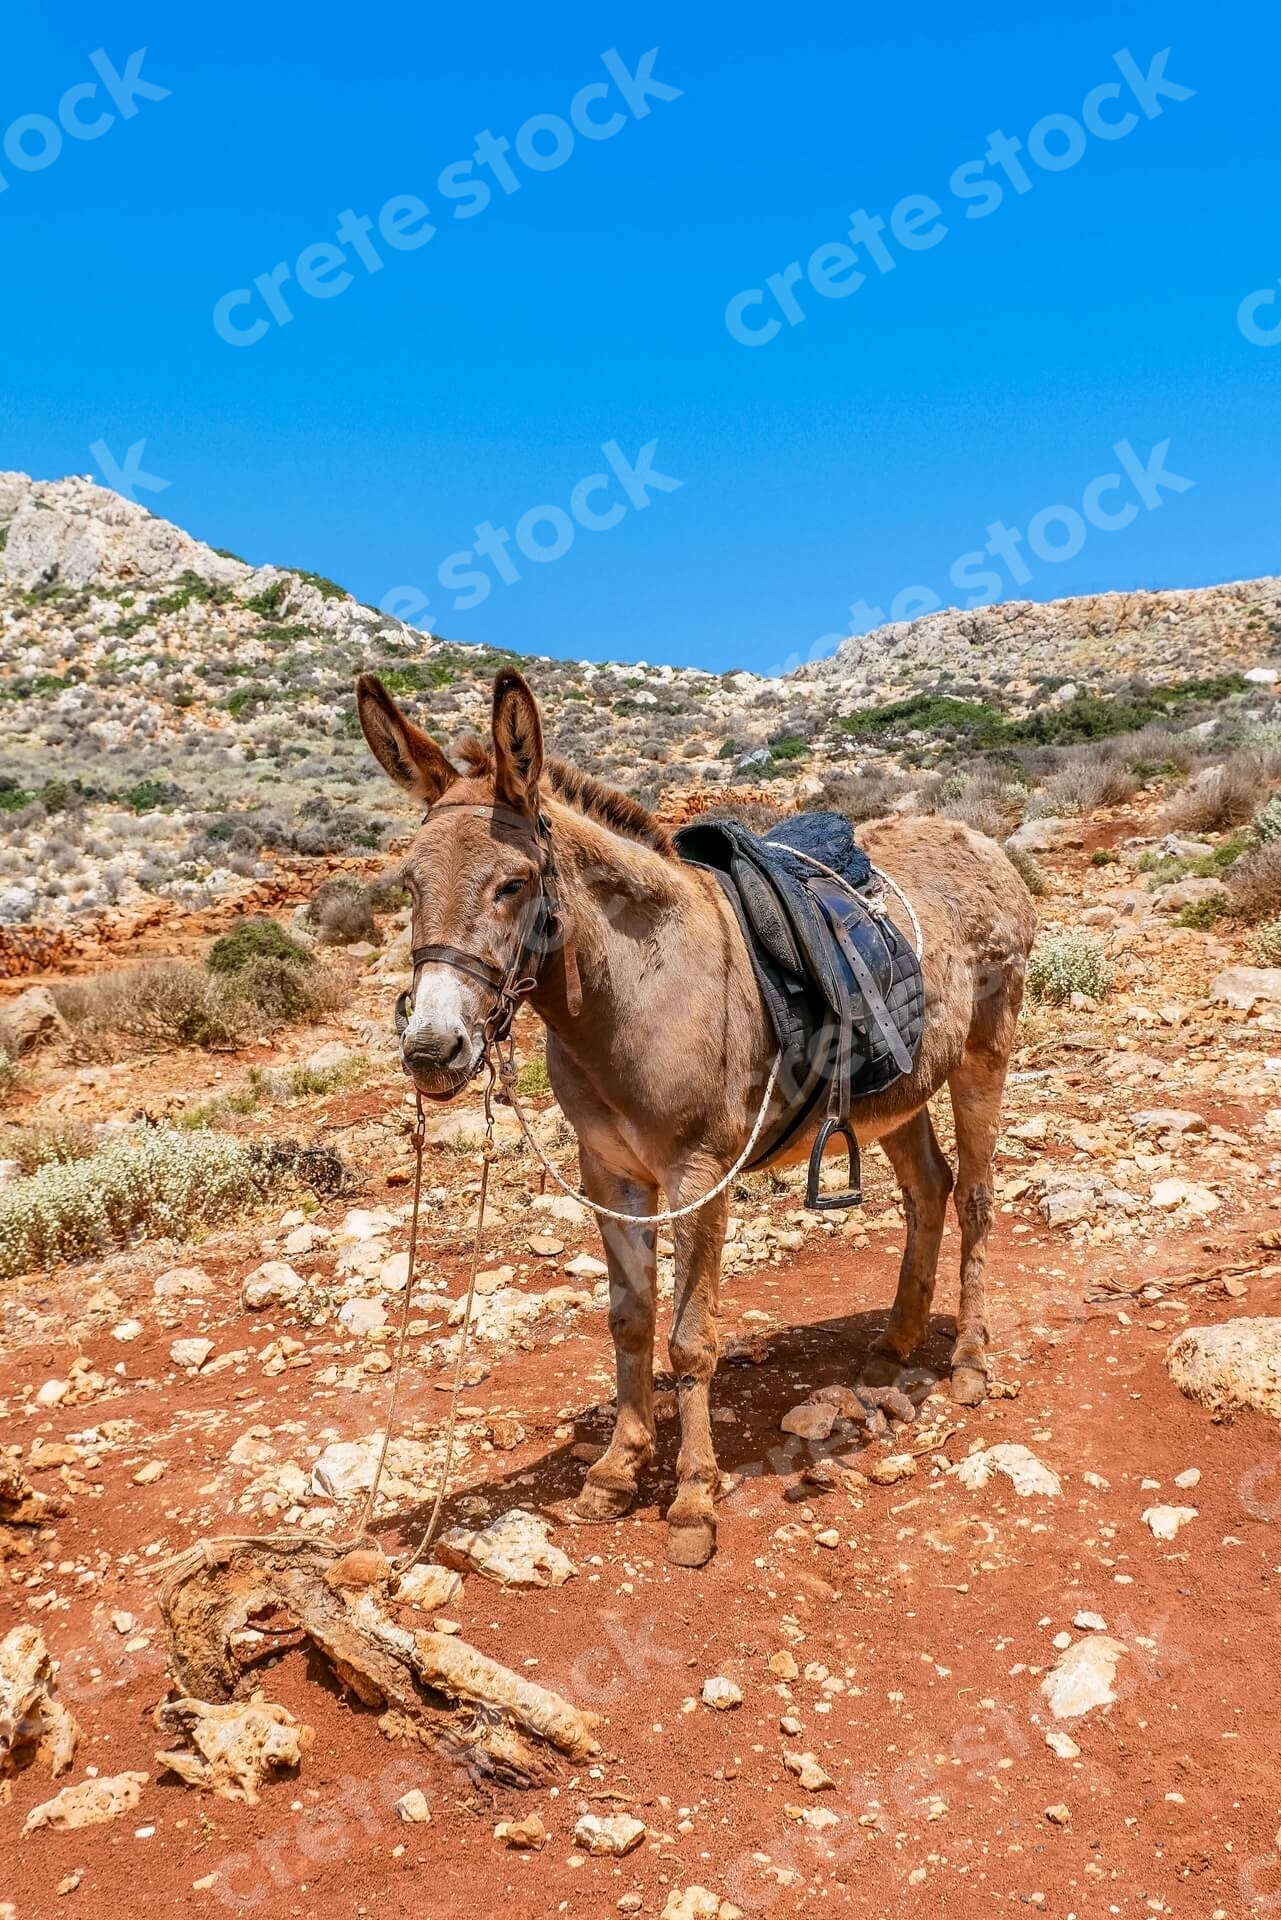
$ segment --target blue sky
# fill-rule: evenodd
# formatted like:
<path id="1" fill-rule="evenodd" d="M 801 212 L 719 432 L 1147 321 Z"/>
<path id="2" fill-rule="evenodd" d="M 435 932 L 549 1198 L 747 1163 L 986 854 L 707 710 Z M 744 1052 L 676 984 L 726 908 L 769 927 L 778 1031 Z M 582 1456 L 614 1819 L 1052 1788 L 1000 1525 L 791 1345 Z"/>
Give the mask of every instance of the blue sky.
<path id="1" fill-rule="evenodd" d="M 135 497 L 219 547 L 320 571 L 446 635 L 536 653 L 777 669 L 896 607 L 1212 582 L 1278 571 L 1280 351 L 1260 343 L 1281 318 L 1275 77 L 1281 34 L 1276 8 L 1157 5 L 882 9 L 577 5 L 549 9 L 295 6 L 70 4 L 10 22 L 0 98 L 0 223 L 8 281 L 0 312 L 0 464 L 47 476 L 96 470 L 145 438 L 142 470 L 171 484 Z M 755 289 L 740 326 L 778 331 L 758 345 L 734 338 L 726 308 Z M 653 440 L 652 469 L 679 487 L 623 484 Z M 145 46 L 140 78 L 168 98 L 127 93 L 128 57 Z M 253 283 L 282 264 L 280 321 Z M 982 553 L 996 525 L 1021 533 L 1010 559 Z M 1163 76 L 1184 99 L 1145 88 L 1153 57 L 1170 48 Z M 1252 308 L 1254 341 L 1237 321 L 1243 300 L 1271 289 L 1277 298 Z M 1004 163 L 984 156 L 996 131 L 1022 144 Z M 60 132 L 60 106 L 85 129 L 112 115 L 95 138 Z M 657 94 L 637 90 L 640 61 L 653 47 Z M 367 222 L 340 250 L 334 236 L 345 211 Z M 1140 99 L 1113 55 L 1131 53 Z"/>

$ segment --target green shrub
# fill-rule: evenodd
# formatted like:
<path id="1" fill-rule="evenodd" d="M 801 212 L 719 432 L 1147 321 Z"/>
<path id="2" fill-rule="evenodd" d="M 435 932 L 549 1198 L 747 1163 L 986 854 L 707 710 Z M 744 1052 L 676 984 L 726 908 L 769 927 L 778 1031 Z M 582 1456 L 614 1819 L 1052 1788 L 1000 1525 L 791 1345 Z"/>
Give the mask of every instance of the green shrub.
<path id="1" fill-rule="evenodd" d="M 1090 864 L 1095 867 L 1103 867 L 1118 863 L 1120 857 L 1115 850 L 1104 848 L 1096 848 L 1090 856 Z"/>
<path id="2" fill-rule="evenodd" d="M 1225 893 L 1208 896 L 1185 906 L 1176 917 L 1175 924 L 1181 927 L 1199 930 L 1209 930 L 1231 911 L 1231 902 Z"/>
<path id="3" fill-rule="evenodd" d="M 214 974 L 232 974 L 242 971 L 256 961 L 264 959 L 286 961 L 305 967 L 316 964 L 315 957 L 309 948 L 290 934 L 279 922 L 266 918 L 254 918 L 244 922 L 230 933 L 221 937 L 213 943 L 206 958 L 206 965 Z"/>
<path id="4" fill-rule="evenodd" d="M 23 788 L 12 776 L 0 775 L 0 812 L 18 811 L 30 804 L 37 797 L 33 791 Z"/>
<path id="5" fill-rule="evenodd" d="M 551 1091 L 545 1053 L 539 1052 L 525 1061 L 518 1073 L 516 1084 L 516 1092 L 522 1096 L 535 1096 L 547 1094 Z"/>
<path id="6" fill-rule="evenodd" d="M 282 1026 L 312 1022 L 330 1014 L 345 998 L 342 981 L 308 955 L 305 962 L 257 950 L 229 969 L 215 971 L 187 962 L 156 963 L 55 987 L 55 1000 L 83 1047 L 121 1034 L 155 1047 L 235 1047 Z"/>
<path id="7" fill-rule="evenodd" d="M 857 711 L 838 720 L 838 730 L 856 739 L 888 743 L 903 740 L 910 731 L 940 737 L 978 750 L 1006 743 L 1009 724 L 998 710 L 989 704 L 939 695 L 922 694 Z"/>
<path id="8" fill-rule="evenodd" d="M 1034 950 L 1028 964 L 1026 979 L 1027 997 L 1034 1003 L 1063 1004 L 1076 991 L 1097 1000 L 1105 997 L 1112 983 L 1113 970 L 1100 940 L 1081 930 L 1069 930 L 1047 935 Z"/>

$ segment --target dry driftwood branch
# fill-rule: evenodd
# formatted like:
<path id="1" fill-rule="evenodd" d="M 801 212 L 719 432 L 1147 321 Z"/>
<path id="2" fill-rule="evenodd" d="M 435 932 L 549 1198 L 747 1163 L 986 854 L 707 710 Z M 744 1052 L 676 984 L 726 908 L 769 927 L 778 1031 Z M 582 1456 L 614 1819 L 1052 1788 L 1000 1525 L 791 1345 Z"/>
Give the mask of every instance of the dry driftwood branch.
<path id="1" fill-rule="evenodd" d="M 596 1718 L 451 1637 L 408 1631 L 386 1615 L 384 1580 L 354 1588 L 332 1578 L 344 1561 L 330 1544 L 295 1536 L 203 1542 L 171 1562 L 159 1597 L 170 1636 L 170 1664 L 181 1692 L 202 1701 L 229 1701 L 242 1678 L 231 1640 L 254 1620 L 273 1614 L 286 1616 L 329 1662 L 342 1684 L 364 1704 L 381 1712 L 380 1727 L 391 1737 L 418 1739 L 471 1771 L 519 1787 L 546 1783 L 556 1776 L 553 1748 L 577 1758 L 592 1750 Z"/>

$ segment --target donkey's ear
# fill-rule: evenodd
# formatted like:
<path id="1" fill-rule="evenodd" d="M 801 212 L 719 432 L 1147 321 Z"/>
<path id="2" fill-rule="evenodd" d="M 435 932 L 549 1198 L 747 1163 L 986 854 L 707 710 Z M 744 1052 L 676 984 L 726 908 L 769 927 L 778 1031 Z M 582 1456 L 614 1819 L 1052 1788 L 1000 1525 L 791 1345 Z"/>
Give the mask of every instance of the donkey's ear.
<path id="1" fill-rule="evenodd" d="M 495 789 L 497 801 L 525 814 L 537 811 L 538 787 L 544 760 L 542 723 L 537 701 L 521 673 L 506 668 L 495 677 L 493 700 L 492 728 L 495 762 Z"/>
<path id="2" fill-rule="evenodd" d="M 368 745 L 389 778 L 429 807 L 458 776 L 438 744 L 401 712 L 376 675 L 361 674 L 356 683 L 358 717 Z"/>

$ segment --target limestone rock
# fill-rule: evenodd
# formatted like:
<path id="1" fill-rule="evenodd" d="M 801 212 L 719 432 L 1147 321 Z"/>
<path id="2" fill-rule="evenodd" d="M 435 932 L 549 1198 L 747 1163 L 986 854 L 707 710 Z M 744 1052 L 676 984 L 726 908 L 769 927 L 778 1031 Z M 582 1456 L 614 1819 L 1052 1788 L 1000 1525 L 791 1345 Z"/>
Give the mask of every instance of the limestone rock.
<path id="1" fill-rule="evenodd" d="M 986 1485 L 994 1473 L 1000 1472 L 1011 1481 L 1017 1493 L 1025 1498 L 1034 1495 L 1052 1498 L 1061 1495 L 1062 1487 L 1059 1477 L 1023 1444 L 1003 1442 L 970 1455 L 958 1463 L 952 1470 L 965 1486 L 975 1491 Z"/>
<path id="2" fill-rule="evenodd" d="M 287 1262 L 269 1259 L 246 1277 L 241 1292 L 242 1305 L 249 1310 L 257 1310 L 270 1306 L 290 1305 L 304 1290 L 304 1280 Z"/>
<path id="3" fill-rule="evenodd" d="M 70 1031 L 51 993 L 41 986 L 28 989 L 12 1001 L 0 1007 L 4 1027 L 16 1043 L 17 1055 L 22 1056 L 53 1040 L 69 1037 Z"/>
<path id="4" fill-rule="evenodd" d="M 1238 966 L 1223 970 L 1211 983 L 1209 996 L 1212 1001 L 1225 1004 L 1238 1011 L 1248 1013 L 1259 1003 L 1274 1004 L 1281 1002 L 1281 968 L 1265 968 Z"/>
<path id="5" fill-rule="evenodd" d="M 494 1838 L 505 1842 L 509 1848 L 516 1850 L 541 1851 L 550 1836 L 540 1817 L 536 1814 L 530 1814 L 520 1819 L 500 1821 L 494 1828 Z"/>
<path id="6" fill-rule="evenodd" d="M 65 1788 L 51 1800 L 34 1807 L 27 1817 L 22 1830 L 24 1836 L 46 1827 L 61 1833 L 108 1822 L 137 1806 L 142 1789 L 149 1777 L 146 1772 L 128 1771 L 112 1777 L 92 1778 Z"/>
<path id="7" fill-rule="evenodd" d="M 414 1788 L 409 1790 L 394 1802 L 394 1808 L 402 1822 L 409 1824 L 429 1824 L 431 1820 L 430 1807 L 425 1795 L 421 1789 Z"/>
<path id="8" fill-rule="evenodd" d="M 1217 1413 L 1231 1408 L 1253 1408 L 1281 1421 L 1281 1318 L 1236 1318 L 1210 1326 L 1187 1328 L 1172 1341 L 1167 1353 L 1167 1366 L 1176 1385 L 1186 1395 Z"/>
<path id="9" fill-rule="evenodd" d="M 214 1350 L 215 1342 L 202 1337 L 180 1338 L 172 1343 L 169 1354 L 171 1362 L 182 1369 L 198 1371 Z"/>
<path id="10" fill-rule="evenodd" d="M 155 1709 L 154 1722 L 160 1733 L 186 1741 L 186 1746 L 156 1754 L 157 1765 L 176 1773 L 188 1784 L 252 1806 L 258 1804 L 260 1787 L 269 1776 L 296 1769 L 315 1737 L 312 1729 L 298 1722 L 287 1709 L 256 1693 L 250 1701 L 213 1704 L 188 1697 L 163 1702 Z"/>
<path id="11" fill-rule="evenodd" d="M 644 1822 L 625 1814 L 605 1816 L 588 1813 L 578 1819 L 575 1829 L 575 1842 L 593 1855 L 618 1857 L 629 1853 L 639 1846 L 644 1837 L 646 1829 Z"/>
<path id="12" fill-rule="evenodd" d="M 700 1696 L 704 1704 L 718 1711 L 726 1711 L 741 1705 L 743 1698 L 742 1690 L 735 1682 L 724 1676 L 717 1675 L 705 1679 Z"/>
<path id="13" fill-rule="evenodd" d="M 1174 1539 L 1181 1527 L 1198 1517 L 1198 1509 L 1183 1506 L 1157 1505 L 1145 1509 L 1141 1516 L 1142 1521 L 1158 1541 L 1169 1541 Z"/>
<path id="14" fill-rule="evenodd" d="M 392 1596 L 397 1600 L 431 1614 L 439 1613 L 454 1604 L 461 1595 L 463 1588 L 462 1576 L 455 1570 L 438 1565 L 418 1563 L 397 1580 Z"/>
<path id="15" fill-rule="evenodd" d="M 56 1776 L 71 1766 L 80 1731 L 73 1716 L 57 1696 L 53 1665 L 40 1630 L 25 1623 L 10 1630 L 0 1643 L 0 1778 L 24 1765 L 32 1754 Z"/>
<path id="16" fill-rule="evenodd" d="M 835 1787 L 835 1782 L 818 1761 L 813 1752 L 789 1750 L 783 1753 L 784 1765 L 797 1779 L 800 1786 L 806 1791 L 813 1792 Z"/>
<path id="17" fill-rule="evenodd" d="M 1056 1719 L 1077 1718 L 1097 1707 L 1111 1704 L 1118 1697 L 1113 1690 L 1117 1666 L 1127 1650 L 1124 1642 L 1106 1635 L 1093 1634 L 1073 1644 L 1063 1652 L 1043 1682 L 1041 1689 Z"/>
<path id="18" fill-rule="evenodd" d="M 548 1523 L 518 1506 L 513 1508 L 480 1531 L 456 1527 L 443 1534 L 435 1547 L 440 1562 L 461 1572 L 474 1571 L 504 1587 L 549 1587 L 562 1585 L 578 1571 L 566 1555 L 548 1539 Z"/>

